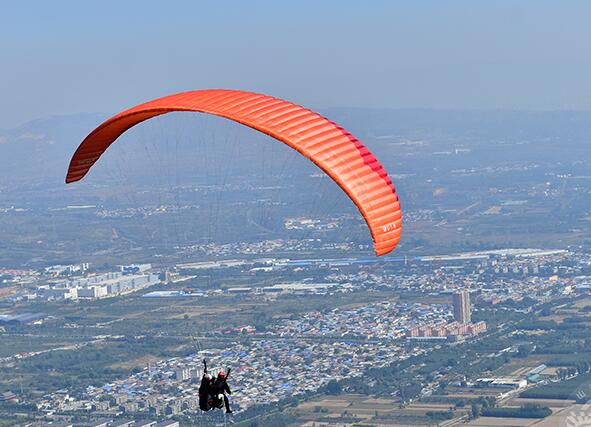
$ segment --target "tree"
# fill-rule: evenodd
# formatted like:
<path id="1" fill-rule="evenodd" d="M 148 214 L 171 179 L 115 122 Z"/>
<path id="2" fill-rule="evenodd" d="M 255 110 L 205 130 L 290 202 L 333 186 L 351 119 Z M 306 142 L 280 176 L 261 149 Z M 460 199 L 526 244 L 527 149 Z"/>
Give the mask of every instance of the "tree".
<path id="1" fill-rule="evenodd" d="M 518 346 L 518 348 L 517 357 L 522 358 L 526 358 L 533 350 L 533 346 L 530 344 L 522 344 Z"/>
<path id="2" fill-rule="evenodd" d="M 479 417 L 480 415 L 480 406 L 474 403 L 471 406 L 471 417 L 474 419 Z"/>
<path id="3" fill-rule="evenodd" d="M 341 394 L 342 390 L 341 386 L 340 385 L 335 379 L 329 381 L 326 387 L 326 390 L 327 394 L 332 395 L 337 395 Z"/>

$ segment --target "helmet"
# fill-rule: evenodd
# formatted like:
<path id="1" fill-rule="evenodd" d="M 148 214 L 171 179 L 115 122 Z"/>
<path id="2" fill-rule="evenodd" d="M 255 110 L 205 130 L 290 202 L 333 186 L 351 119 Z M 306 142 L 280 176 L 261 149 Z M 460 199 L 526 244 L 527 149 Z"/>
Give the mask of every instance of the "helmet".
<path id="1" fill-rule="evenodd" d="M 204 376 L 205 379 L 210 380 L 212 379 L 212 377 L 209 373 L 205 373 Z"/>
<path id="2" fill-rule="evenodd" d="M 221 370 L 218 374 L 218 377 L 223 378 L 227 375 L 222 371 Z"/>

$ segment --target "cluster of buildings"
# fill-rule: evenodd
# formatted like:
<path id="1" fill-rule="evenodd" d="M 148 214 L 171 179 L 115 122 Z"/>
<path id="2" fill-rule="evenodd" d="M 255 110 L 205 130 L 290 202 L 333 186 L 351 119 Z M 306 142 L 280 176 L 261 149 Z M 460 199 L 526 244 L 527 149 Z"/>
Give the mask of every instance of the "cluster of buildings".
<path id="1" fill-rule="evenodd" d="M 90 267 L 90 263 L 79 263 L 81 264 L 59 265 L 53 265 L 45 268 L 44 271 L 46 274 L 56 276 L 68 275 L 72 275 L 78 273 L 85 273 Z"/>
<path id="2" fill-rule="evenodd" d="M 107 209 L 103 207 L 99 209 L 96 209 L 96 216 L 99 218 L 146 218 L 154 216 L 175 213 L 185 210 L 195 209 L 195 206 L 191 205 L 179 205 L 161 204 L 161 205 L 141 207 L 114 209 Z M 97 208 L 94 206 L 88 206 L 91 208 Z"/>
<path id="3" fill-rule="evenodd" d="M 467 385 L 478 388 L 505 388 L 513 390 L 520 390 L 530 386 L 542 383 L 546 383 L 556 378 L 556 374 L 555 369 L 549 368 L 544 364 L 542 364 L 527 370 L 524 370 L 520 375 L 516 375 L 503 377 L 491 377 L 479 378 Z"/>
<path id="4" fill-rule="evenodd" d="M 392 303 L 387 301 L 350 309 L 335 309 L 325 313 L 316 311 L 305 313 L 296 319 L 285 319 L 280 321 L 274 326 L 267 328 L 268 332 L 279 336 L 314 337 L 329 337 L 334 338 L 353 337 L 366 339 L 395 340 L 404 337 L 407 331 L 417 325 L 429 324 L 433 322 L 444 322 L 451 318 L 450 307 L 442 304 L 398 303 Z"/>
<path id="5" fill-rule="evenodd" d="M 112 419 L 105 418 L 94 420 L 96 421 L 75 423 L 66 421 L 52 422 L 36 422 L 22 424 L 16 427 L 180 427 L 180 422 L 173 420 L 158 421 L 147 419 L 138 420 L 118 419 Z"/>
<path id="6" fill-rule="evenodd" d="M 6 268 L 0 268 L 0 276 L 6 276 L 7 278 L 10 277 L 11 279 L 18 278 L 26 277 L 30 277 L 35 275 L 35 271 L 31 270 L 16 269 Z"/>
<path id="7" fill-rule="evenodd" d="M 454 321 L 450 323 L 444 322 L 440 322 L 422 326 L 415 327 L 407 331 L 406 337 L 413 339 L 440 339 L 457 340 L 464 337 L 469 336 L 473 337 L 487 330 L 486 324 L 483 320 L 475 323 L 471 323 L 471 312 L 470 293 L 466 290 L 461 290 L 452 295 Z"/>
<path id="8" fill-rule="evenodd" d="M 41 312 L 23 312 L 25 313 L 11 314 L 0 314 L 0 325 L 5 324 L 25 324 L 40 321 L 46 317 L 46 314 Z"/>
<path id="9" fill-rule="evenodd" d="M 284 225 L 285 229 L 290 230 L 318 230 L 316 231 L 334 229 L 340 226 L 342 221 L 336 218 L 319 218 L 297 217 L 285 218 Z"/>
<path id="10" fill-rule="evenodd" d="M 413 328 L 407 332 L 406 337 L 413 339 L 440 339 L 457 340 L 464 337 L 472 337 L 484 332 L 486 332 L 487 328 L 485 321 L 480 321 L 475 323 L 464 323 L 454 322 L 447 324 L 439 324 Z"/>
<path id="11" fill-rule="evenodd" d="M 262 287 L 236 287 L 228 288 L 227 292 L 231 294 L 284 294 L 288 293 L 305 295 L 306 294 L 325 294 L 335 292 L 348 292 L 352 290 L 351 284 L 330 282 L 315 283 L 314 282 L 302 282 L 283 283 Z"/>
<path id="12" fill-rule="evenodd" d="M 527 386 L 527 380 L 518 378 L 508 377 L 497 377 L 493 378 L 480 378 L 476 380 L 476 386 L 479 387 L 502 388 L 519 389 L 523 388 Z"/>
<path id="13" fill-rule="evenodd" d="M 77 276 L 65 279 L 41 281 L 31 289 L 21 294 L 21 298 L 30 300 L 35 299 L 61 301 L 68 300 L 108 298 L 133 292 L 161 283 L 159 275 L 150 272 L 151 264 L 136 264 L 128 266 L 121 266 L 119 271 L 97 274 L 90 274 L 79 277 Z M 53 266 L 47 272 L 54 275 L 62 275 L 68 272 L 84 272 L 86 264 L 78 266 Z"/>
<path id="14" fill-rule="evenodd" d="M 390 288 L 396 292 L 406 292 L 418 293 L 453 299 L 453 295 L 462 290 L 469 291 L 471 299 L 493 304 L 511 301 L 518 303 L 525 298 L 533 298 L 541 302 L 547 301 L 559 294 L 566 295 L 574 291 L 591 292 L 591 254 L 560 251 L 524 250 L 508 250 L 460 254 L 455 256 L 435 257 L 421 257 L 420 261 L 408 259 L 408 272 L 393 272 L 384 267 L 382 271 L 367 269 L 363 269 L 347 271 L 343 269 L 325 276 L 327 280 L 338 282 L 346 281 L 356 287 L 371 287 Z M 493 271 L 495 266 L 504 265 L 517 266 L 521 272 L 530 264 L 534 259 L 540 273 L 535 275 L 531 269 L 528 275 L 497 274 Z M 470 319 L 457 319 L 461 323 L 469 323 Z"/>
<path id="15" fill-rule="evenodd" d="M 251 242 L 215 243 L 209 243 L 183 246 L 175 247 L 180 255 L 189 256 L 202 255 L 213 257 L 223 257 L 241 255 L 267 255 L 285 252 L 293 253 L 298 252 L 324 252 L 334 250 L 350 251 L 354 247 L 354 243 L 348 242 L 329 243 L 316 238 L 306 238 L 304 239 L 274 239 Z"/>
<path id="16" fill-rule="evenodd" d="M 158 416 L 171 416 L 196 412 L 198 407 L 198 392 L 202 371 L 202 360 L 206 358 L 212 371 L 233 368 L 229 383 L 233 392 L 231 398 L 232 406 L 239 411 L 254 405 L 262 405 L 314 391 L 333 380 L 362 376 L 367 369 L 383 367 L 430 350 L 422 347 L 408 348 L 403 339 L 409 329 L 452 320 L 452 306 L 444 304 L 432 304 L 380 302 L 349 309 L 340 308 L 325 312 L 311 312 L 303 314 L 296 319 L 282 319 L 267 327 L 265 332 L 259 332 L 250 325 L 235 330 L 256 339 L 240 340 L 218 351 L 206 350 L 184 358 L 176 357 L 156 363 L 129 377 L 98 387 L 88 387 L 84 399 L 75 399 L 55 393 L 46 397 L 38 406 L 41 410 L 58 408 L 63 411 L 87 411 L 101 415 L 122 412 L 128 415 L 142 413 Z"/>
<path id="17" fill-rule="evenodd" d="M 160 283 L 159 275 L 153 274 L 141 274 L 127 275 L 120 272 L 111 272 L 83 278 L 38 286 L 36 294 L 29 295 L 28 299 L 40 298 L 46 300 L 66 300 L 89 299 L 95 299 L 111 297 L 125 294 L 137 291 Z"/>
<path id="18" fill-rule="evenodd" d="M 85 299 L 95 299 L 112 297 L 137 291 L 161 283 L 160 275 L 153 272 L 151 264 L 135 264 L 118 266 L 117 271 L 98 273 L 91 272 L 89 263 L 83 263 L 63 265 L 52 265 L 39 270 L 26 270 L 0 269 L 0 293 L 0 300 L 4 299 L 13 302 L 32 300 L 53 301 L 67 301 Z"/>
<path id="19" fill-rule="evenodd" d="M 247 344 L 237 344 L 218 352 L 204 351 L 186 358 L 173 358 L 151 365 L 140 372 L 129 377 L 100 387 L 87 387 L 85 399 L 76 399 L 55 393 L 46 397 L 38 404 L 39 410 L 83 411 L 101 415 L 123 412 L 129 416 L 141 413 L 157 416 L 172 416 L 182 414 L 195 414 L 198 410 L 198 391 L 202 370 L 202 361 L 205 357 L 213 372 L 229 367 L 233 369 L 228 383 L 232 390 L 231 403 L 234 410 L 243 410 L 253 405 L 262 405 L 278 401 L 293 396 L 315 391 L 333 379 L 337 380 L 362 375 L 367 369 L 386 366 L 394 361 L 424 353 L 426 349 L 405 350 L 403 345 L 387 345 L 375 342 L 313 342 L 303 339 L 269 339 L 253 341 Z"/>
<path id="20" fill-rule="evenodd" d="M 230 382 L 233 393 L 230 400 L 235 410 L 243 410 L 254 405 L 262 405 L 317 390 L 333 379 L 337 380 L 364 375 L 367 369 L 386 366 L 394 362 L 429 351 L 423 347 L 407 348 L 404 342 L 405 331 L 414 325 L 452 318 L 450 305 L 401 304 L 382 302 L 351 309 L 336 309 L 325 313 L 317 312 L 306 313 L 296 319 L 283 319 L 267 327 L 266 332 L 257 332 L 254 327 L 248 326 L 238 329 L 255 339 L 239 340 L 217 351 L 208 350 L 183 358 L 176 357 L 156 363 L 129 377 L 98 387 L 88 387 L 84 399 L 76 399 L 55 393 L 45 397 L 38 405 L 40 410 L 85 411 L 105 416 L 115 412 L 128 414 L 145 413 L 156 416 L 171 416 L 196 412 L 198 407 L 198 392 L 202 369 L 202 360 L 206 358 L 212 371 L 232 367 Z"/>

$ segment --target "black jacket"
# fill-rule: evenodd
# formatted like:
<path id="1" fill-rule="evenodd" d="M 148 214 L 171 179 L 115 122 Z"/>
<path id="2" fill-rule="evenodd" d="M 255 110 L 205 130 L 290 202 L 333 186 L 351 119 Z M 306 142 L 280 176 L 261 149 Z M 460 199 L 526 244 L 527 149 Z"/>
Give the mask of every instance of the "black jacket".
<path id="1" fill-rule="evenodd" d="M 203 376 L 199 389 L 199 394 L 203 394 L 205 395 L 210 394 L 212 393 L 211 389 L 213 384 L 213 379 L 207 379 Z"/>
<path id="2" fill-rule="evenodd" d="M 224 393 L 231 394 L 231 390 L 230 389 L 225 378 L 223 379 L 217 378 L 217 379 L 213 381 L 210 387 L 210 393 L 215 395 L 216 394 Z"/>

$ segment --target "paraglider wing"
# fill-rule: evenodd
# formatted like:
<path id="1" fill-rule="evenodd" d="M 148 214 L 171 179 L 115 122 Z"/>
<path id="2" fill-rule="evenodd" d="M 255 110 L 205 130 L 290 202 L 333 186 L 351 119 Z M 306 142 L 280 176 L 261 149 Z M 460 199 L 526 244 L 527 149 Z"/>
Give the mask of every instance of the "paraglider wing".
<path id="1" fill-rule="evenodd" d="M 201 90 L 181 93 L 160 98 L 134 107 L 107 120 L 86 137 L 76 151 L 70 163 L 66 179 L 67 184 L 83 178 L 108 147 L 122 134 L 135 125 L 150 118 L 175 111 L 188 111 L 212 114 L 238 122 L 268 135 L 288 145 L 316 164 L 342 188 L 357 206 L 367 223 L 374 241 L 377 256 L 391 252 L 399 242 L 402 222 L 400 206 L 395 189 L 388 175 L 380 163 L 365 146 L 343 128 L 314 112 L 297 105 L 276 98 L 254 93 L 232 90 Z"/>

